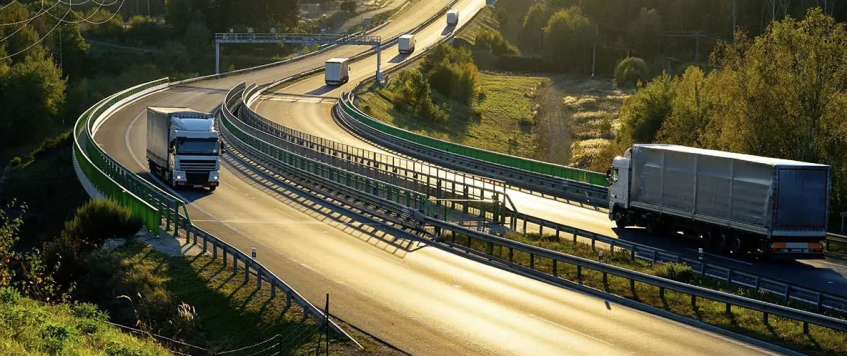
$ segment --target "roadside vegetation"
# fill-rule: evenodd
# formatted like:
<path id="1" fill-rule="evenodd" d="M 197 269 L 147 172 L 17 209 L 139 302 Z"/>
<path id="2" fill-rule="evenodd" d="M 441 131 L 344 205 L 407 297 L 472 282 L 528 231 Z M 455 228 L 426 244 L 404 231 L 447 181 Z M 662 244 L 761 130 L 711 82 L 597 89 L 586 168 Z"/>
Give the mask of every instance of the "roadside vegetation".
<path id="1" fill-rule="evenodd" d="M 582 270 L 578 279 L 575 265 L 557 264 L 557 274 L 559 278 L 635 301 L 689 318 L 801 352 L 814 355 L 847 355 L 847 334 L 826 328 L 810 325 L 808 334 L 804 333 L 802 323 L 771 316 L 766 324 L 763 320 L 762 313 L 735 306 L 731 306 L 731 313 L 726 314 L 726 304 L 700 299 L 692 306 L 690 295 L 666 290 L 662 298 L 659 288 L 636 282 L 634 290 L 629 280 L 609 275 L 605 283 L 601 272 Z M 808 306 L 793 302 L 786 303 L 776 296 L 733 285 L 695 273 L 689 265 L 675 263 L 657 264 L 637 259 L 633 261 L 628 254 L 619 250 L 613 255 L 609 250 L 580 243 L 574 243 L 561 240 L 554 235 L 548 235 L 507 233 L 506 238 L 547 249 L 597 261 L 601 250 L 604 254 L 604 263 L 681 282 L 775 303 L 808 310 Z M 534 261 L 530 262 L 530 255 L 515 250 L 511 256 L 513 263 L 553 275 L 553 265 L 551 260 L 535 256 Z M 479 240 L 471 240 L 470 248 L 484 254 L 491 252 L 493 256 L 506 261 L 510 258 L 508 249 L 495 247 L 491 251 L 489 244 Z M 442 237 L 460 246 L 468 246 L 467 236 L 462 235 Z M 842 318 L 844 315 L 829 315 Z"/>

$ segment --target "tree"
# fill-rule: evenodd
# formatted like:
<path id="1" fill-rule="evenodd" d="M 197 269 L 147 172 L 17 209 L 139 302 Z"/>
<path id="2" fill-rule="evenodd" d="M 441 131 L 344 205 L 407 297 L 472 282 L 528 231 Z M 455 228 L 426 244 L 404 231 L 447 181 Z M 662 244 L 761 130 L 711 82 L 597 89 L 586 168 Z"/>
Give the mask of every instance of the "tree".
<path id="1" fill-rule="evenodd" d="M 675 80 L 666 73 L 656 78 L 645 87 L 637 90 L 635 94 L 625 99 L 620 111 L 621 128 L 618 137 L 620 147 L 628 147 L 635 143 L 651 143 L 655 141 L 658 133 L 664 121 L 672 112 L 673 102 L 676 95 Z"/>
<path id="2" fill-rule="evenodd" d="M 645 84 L 650 78 L 649 70 L 647 65 L 642 58 L 630 57 L 621 61 L 616 67 L 614 73 L 615 83 L 618 88 L 631 88 L 635 87 L 640 83 Z"/>
<path id="3" fill-rule="evenodd" d="M 346 11 L 350 13 L 356 13 L 357 6 L 355 1 L 349 0 L 351 1 L 345 1 L 340 4 L 340 8 L 342 11 Z"/>
<path id="4" fill-rule="evenodd" d="M 523 23 L 521 35 L 521 44 L 526 48 L 535 51 L 542 51 L 542 38 L 544 28 L 550 18 L 551 14 L 548 10 L 544 3 L 536 3 L 530 7 L 523 19 Z"/>
<path id="5" fill-rule="evenodd" d="M 65 101 L 66 79 L 62 78 L 61 70 L 50 58 L 40 54 L 26 56 L 23 62 L 16 63 L 5 77 L 0 78 L 0 107 L 4 108 L 0 114 L 0 119 L 5 129 L 7 142 L 14 144 L 22 142 L 45 129 L 46 125 L 55 119 L 62 109 Z"/>
<path id="6" fill-rule="evenodd" d="M 675 82 L 675 95 L 672 102 L 671 114 L 664 120 L 657 136 L 657 141 L 662 142 L 697 147 L 706 147 L 706 128 L 712 120 L 711 115 L 711 99 L 707 90 L 706 76 L 702 70 L 695 66 L 691 66 L 684 73 L 681 79 Z"/>
<path id="7" fill-rule="evenodd" d="M 661 17 L 656 9 L 641 8 L 638 17 L 630 23 L 629 30 L 626 35 L 626 45 L 634 48 L 643 53 L 646 58 L 651 58 L 655 54 L 660 52 L 661 42 L 659 35 L 663 27 Z"/>
<path id="8" fill-rule="evenodd" d="M 80 32 L 79 25 L 72 23 L 64 23 L 59 26 L 52 36 L 52 40 L 50 44 L 54 59 L 59 61 L 62 68 L 67 76 L 73 79 L 81 79 L 86 73 L 87 68 L 88 52 L 90 46 L 85 40 Z"/>
<path id="9" fill-rule="evenodd" d="M 579 8 L 573 7 L 566 10 L 560 11 L 552 15 L 544 29 L 544 53 L 546 58 L 553 63 L 559 63 L 562 69 L 574 68 L 584 56 L 585 52 L 599 37 L 597 26 L 581 13 Z"/>
<path id="10" fill-rule="evenodd" d="M 0 38 L 10 37 L 3 42 L 7 55 L 15 55 L 11 58 L 11 62 L 15 62 L 23 60 L 26 55 L 43 55 L 44 50 L 42 46 L 35 44 L 39 40 L 40 36 L 33 26 L 30 23 L 24 22 L 20 25 L 8 27 L 4 26 L 0 27 Z M 0 23 L 10 23 L 21 22 L 33 16 L 25 6 L 15 0 L 0 12 Z"/>

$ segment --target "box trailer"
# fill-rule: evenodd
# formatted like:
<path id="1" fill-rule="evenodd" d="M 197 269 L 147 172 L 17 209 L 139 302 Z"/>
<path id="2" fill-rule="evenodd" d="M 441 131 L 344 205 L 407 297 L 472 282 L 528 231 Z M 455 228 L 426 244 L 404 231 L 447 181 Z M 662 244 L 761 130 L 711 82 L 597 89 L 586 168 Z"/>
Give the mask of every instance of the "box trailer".
<path id="1" fill-rule="evenodd" d="M 458 10 L 450 10 L 447 12 L 447 16 L 446 18 L 448 27 L 449 26 L 455 26 L 458 24 L 459 20 L 459 14 Z"/>
<path id="2" fill-rule="evenodd" d="M 328 85 L 340 85 L 349 82 L 349 58 L 331 58 L 325 62 L 325 83 Z"/>
<path id="3" fill-rule="evenodd" d="M 821 241 L 825 239 L 829 208 L 831 167 L 826 165 L 672 145 L 653 144 L 645 145 L 638 144 L 627 150 L 625 156 L 615 158 L 607 175 L 610 182 L 610 202 L 609 217 L 620 229 L 629 226 L 643 226 L 652 234 L 670 233 L 698 238 L 707 247 L 715 251 L 737 253 L 750 253 L 789 258 L 823 258 Z"/>
<path id="4" fill-rule="evenodd" d="M 398 50 L 400 54 L 409 54 L 414 52 L 415 48 L 415 44 L 416 44 L 414 35 L 408 34 L 399 37 L 398 42 Z"/>
<path id="5" fill-rule="evenodd" d="M 147 141 L 146 156 L 151 174 L 160 178 L 166 184 L 173 187 L 207 187 L 213 192 L 219 184 L 220 156 L 223 152 L 223 147 L 218 138 L 218 134 L 214 127 L 214 118 L 212 114 L 185 108 L 163 107 L 147 107 Z"/>

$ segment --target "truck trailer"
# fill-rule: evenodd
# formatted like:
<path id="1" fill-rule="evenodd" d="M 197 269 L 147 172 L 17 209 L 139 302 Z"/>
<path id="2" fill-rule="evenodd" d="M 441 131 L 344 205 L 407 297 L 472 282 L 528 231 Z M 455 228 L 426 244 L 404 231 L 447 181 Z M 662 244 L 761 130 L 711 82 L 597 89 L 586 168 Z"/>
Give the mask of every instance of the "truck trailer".
<path id="1" fill-rule="evenodd" d="M 150 172 L 161 179 L 167 185 L 173 187 L 192 187 L 196 188 L 207 187 L 213 192 L 219 184 L 220 156 L 223 152 L 223 146 L 214 127 L 214 116 L 209 113 L 197 111 L 187 108 L 161 107 L 147 107 L 147 147 L 146 154 Z"/>
<path id="2" fill-rule="evenodd" d="M 414 35 L 410 34 L 406 34 L 399 37 L 398 42 L 398 52 L 401 54 L 409 54 L 414 52 L 416 43 Z"/>
<path id="3" fill-rule="evenodd" d="M 325 83 L 328 85 L 340 85 L 349 82 L 349 58 L 331 58 L 325 62 Z"/>
<path id="4" fill-rule="evenodd" d="M 795 259 L 812 259 L 823 258 L 821 241 L 826 238 L 831 184 L 831 167 L 826 165 L 664 144 L 637 144 L 627 150 L 624 157 L 616 157 L 606 176 L 609 181 L 609 217 L 620 228 L 631 226 L 645 227 L 650 234 L 668 234 L 672 236 L 686 236 L 698 239 L 705 248 L 715 252 Z"/>
<path id="5" fill-rule="evenodd" d="M 449 26 L 455 26 L 458 24 L 459 20 L 459 14 L 458 10 L 452 9 L 454 10 L 449 10 L 447 13 L 446 19 L 448 27 Z"/>

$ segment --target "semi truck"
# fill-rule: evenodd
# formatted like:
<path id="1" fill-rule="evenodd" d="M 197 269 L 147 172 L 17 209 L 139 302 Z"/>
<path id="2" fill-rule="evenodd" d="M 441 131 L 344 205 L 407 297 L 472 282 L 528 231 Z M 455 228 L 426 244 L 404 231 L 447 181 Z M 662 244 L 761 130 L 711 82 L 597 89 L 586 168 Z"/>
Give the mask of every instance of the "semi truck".
<path id="1" fill-rule="evenodd" d="M 166 185 L 176 188 L 189 187 L 197 188 L 206 187 L 213 191 L 219 186 L 220 155 L 224 153 L 223 145 L 219 140 L 214 124 L 214 117 L 211 113 L 201 112 L 187 108 L 173 107 L 147 107 L 147 146 L 146 155 L 150 172 L 161 179 Z"/>
<path id="2" fill-rule="evenodd" d="M 409 54 L 414 52 L 416 43 L 414 35 L 410 34 L 406 34 L 399 37 L 398 42 L 398 50 L 400 54 Z"/>
<path id="3" fill-rule="evenodd" d="M 340 85 L 349 82 L 349 58 L 331 58 L 325 62 L 325 81 L 327 85 Z"/>
<path id="4" fill-rule="evenodd" d="M 616 157 L 607 173 L 609 184 L 609 218 L 620 228 L 631 226 L 645 227 L 651 235 L 669 235 L 675 237 L 690 237 L 698 240 L 704 248 L 714 252 L 791 259 L 816 259 L 823 258 L 821 241 L 826 238 L 831 184 L 831 167 L 826 165 L 664 144 L 637 144 L 627 150 L 624 157 Z"/>
<path id="5" fill-rule="evenodd" d="M 459 20 L 459 14 L 458 10 L 452 9 L 454 10 L 449 10 L 447 13 L 446 21 L 448 26 L 455 26 L 458 24 Z"/>

